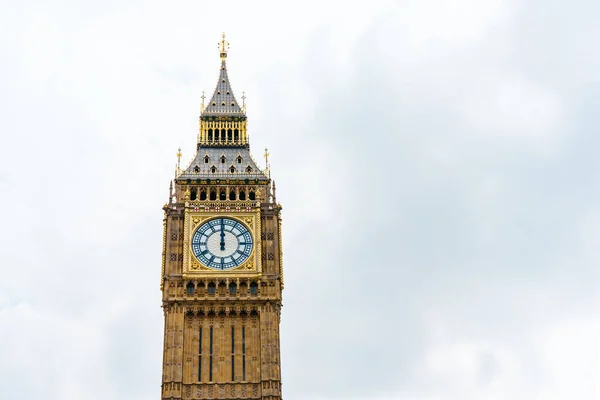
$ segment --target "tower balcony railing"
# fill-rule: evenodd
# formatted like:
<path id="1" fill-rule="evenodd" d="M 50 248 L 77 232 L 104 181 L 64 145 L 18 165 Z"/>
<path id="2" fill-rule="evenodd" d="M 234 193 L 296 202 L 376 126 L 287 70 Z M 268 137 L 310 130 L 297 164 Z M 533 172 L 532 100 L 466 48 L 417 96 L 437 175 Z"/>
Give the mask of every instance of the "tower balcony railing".
<path id="1" fill-rule="evenodd" d="M 186 206 L 193 208 L 195 207 L 200 208 L 215 208 L 219 207 L 224 209 L 228 207 L 231 209 L 235 209 L 237 208 L 244 209 L 258 207 L 260 202 L 256 201 L 252 201 L 230 200 L 190 200 L 186 201 Z"/>
<path id="2" fill-rule="evenodd" d="M 243 285 L 241 286 L 229 286 L 216 286 L 194 285 L 191 281 L 184 287 L 179 287 L 177 291 L 177 296 L 189 299 L 206 299 L 210 298 L 223 300 L 224 299 L 251 299 L 261 297 L 261 290 L 260 285 L 252 286 Z"/>
<path id="3" fill-rule="evenodd" d="M 195 176 L 197 179 L 216 178 L 234 178 L 239 179 L 240 177 L 245 178 L 251 179 L 262 178 L 268 178 L 262 171 L 256 171 L 251 172 L 241 171 L 229 172 L 219 171 L 213 172 L 209 170 L 201 170 L 197 171 L 192 171 L 188 172 L 182 171 L 176 178 L 189 178 L 194 179 Z"/>

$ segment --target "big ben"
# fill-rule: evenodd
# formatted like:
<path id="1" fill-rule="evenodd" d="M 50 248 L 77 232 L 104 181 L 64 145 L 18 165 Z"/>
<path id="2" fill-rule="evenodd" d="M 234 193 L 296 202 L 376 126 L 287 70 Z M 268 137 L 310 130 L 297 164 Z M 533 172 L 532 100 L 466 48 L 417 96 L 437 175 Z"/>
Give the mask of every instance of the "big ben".
<path id="1" fill-rule="evenodd" d="M 281 207 L 275 199 L 275 187 L 267 167 L 261 169 L 250 154 L 245 105 L 240 106 L 234 95 L 227 72 L 227 44 L 224 37 L 220 44 L 220 70 L 215 90 L 207 105 L 202 105 L 195 157 L 189 165 L 179 168 L 169 190 L 169 198 L 164 207 L 164 226 L 161 280 L 162 302 L 164 313 L 164 349 L 161 399 L 250 399 L 281 400 L 280 346 L 279 327 L 283 282 L 281 229 Z"/>

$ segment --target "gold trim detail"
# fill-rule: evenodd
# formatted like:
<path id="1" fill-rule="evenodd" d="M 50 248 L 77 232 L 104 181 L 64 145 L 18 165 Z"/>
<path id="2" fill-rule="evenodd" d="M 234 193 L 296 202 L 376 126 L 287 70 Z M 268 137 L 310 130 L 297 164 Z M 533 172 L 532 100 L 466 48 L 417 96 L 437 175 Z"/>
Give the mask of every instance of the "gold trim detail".
<path id="1" fill-rule="evenodd" d="M 191 279 L 201 277 L 225 277 L 229 278 L 244 277 L 256 277 L 262 275 L 262 256 L 260 207 L 251 207 L 250 210 L 222 212 L 214 209 L 207 211 L 197 211 L 193 208 L 188 203 L 184 215 L 184 255 L 182 272 L 185 279 Z M 195 230 L 203 223 L 207 221 L 219 217 L 227 217 L 236 220 L 245 225 L 252 236 L 254 241 L 254 247 L 250 256 L 245 262 L 238 266 L 229 270 L 225 271 L 211 269 L 199 262 L 193 253 L 191 245 L 191 239 Z"/>

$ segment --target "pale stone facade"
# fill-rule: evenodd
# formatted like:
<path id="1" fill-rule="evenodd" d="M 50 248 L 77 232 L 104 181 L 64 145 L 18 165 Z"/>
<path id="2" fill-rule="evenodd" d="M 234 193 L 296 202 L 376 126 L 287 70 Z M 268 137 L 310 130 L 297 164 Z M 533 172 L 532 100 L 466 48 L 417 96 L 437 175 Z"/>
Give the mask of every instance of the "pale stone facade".
<path id="1" fill-rule="evenodd" d="M 283 278 L 281 236 L 281 206 L 276 202 L 274 186 L 268 173 L 261 170 L 250 156 L 246 132 L 246 111 L 237 105 L 227 77 L 225 46 L 221 52 L 222 63 L 218 84 L 210 104 L 201 115 L 197 155 L 186 170 L 178 170 L 165 207 L 161 284 L 165 320 L 162 389 L 162 399 L 248 399 L 281 400 L 280 342 L 279 331 Z M 209 250 L 198 233 L 203 227 L 217 242 Z M 252 238 L 247 240 L 226 231 L 226 222 L 240 228 L 228 227 L 233 233 L 248 232 Z M 240 249 L 225 249 L 225 234 L 229 235 L 227 247 L 233 240 Z M 220 249 L 217 235 L 221 235 Z"/>

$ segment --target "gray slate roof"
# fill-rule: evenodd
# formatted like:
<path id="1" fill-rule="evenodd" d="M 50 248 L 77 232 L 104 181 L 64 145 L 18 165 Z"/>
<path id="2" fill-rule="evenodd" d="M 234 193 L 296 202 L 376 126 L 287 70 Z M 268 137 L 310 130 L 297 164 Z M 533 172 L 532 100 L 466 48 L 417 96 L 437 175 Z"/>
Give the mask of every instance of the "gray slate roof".
<path id="1" fill-rule="evenodd" d="M 257 165 L 251 156 L 247 147 L 200 147 L 195 157 L 186 169 L 177 179 L 258 179 L 268 179 L 268 177 Z M 209 156 L 209 163 L 204 163 L 205 156 Z M 232 165 L 235 169 L 235 172 L 231 174 L 230 169 Z M 226 158 L 225 163 L 220 162 L 223 155 Z M 211 172 L 212 166 L 216 167 L 216 173 Z M 242 158 L 241 163 L 237 161 L 238 155 Z M 253 171 L 247 172 L 249 166 Z"/>
<path id="2" fill-rule="evenodd" d="M 245 115 L 234 96 L 228 77 L 225 59 L 223 57 L 221 64 L 219 79 L 212 97 L 209 103 L 202 114 L 202 116 L 220 116 L 224 115 L 231 116 L 243 116 Z"/>

